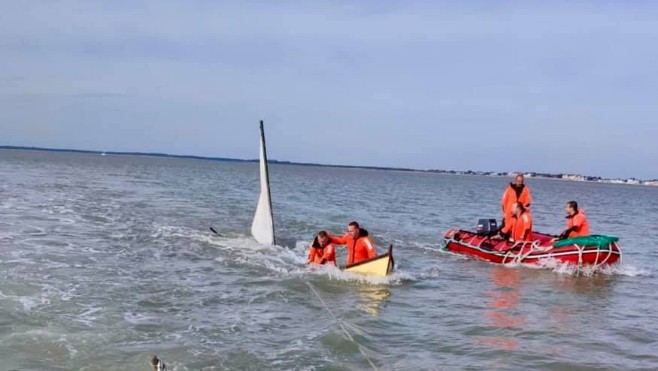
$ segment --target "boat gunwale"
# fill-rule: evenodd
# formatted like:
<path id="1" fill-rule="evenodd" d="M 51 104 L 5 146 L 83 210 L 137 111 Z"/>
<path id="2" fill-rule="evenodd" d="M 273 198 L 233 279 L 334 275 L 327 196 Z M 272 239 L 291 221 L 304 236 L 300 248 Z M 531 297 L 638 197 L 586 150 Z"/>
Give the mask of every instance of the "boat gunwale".
<path id="1" fill-rule="evenodd" d="M 393 269 L 395 264 L 394 261 L 392 253 L 393 249 L 393 244 L 389 245 L 388 252 L 378 256 L 361 261 L 356 263 L 350 264 L 343 266 L 340 267 L 341 270 L 344 270 L 362 265 L 369 263 L 389 257 L 393 263 L 393 265 L 389 271 L 388 270 L 387 274 L 391 272 Z"/>

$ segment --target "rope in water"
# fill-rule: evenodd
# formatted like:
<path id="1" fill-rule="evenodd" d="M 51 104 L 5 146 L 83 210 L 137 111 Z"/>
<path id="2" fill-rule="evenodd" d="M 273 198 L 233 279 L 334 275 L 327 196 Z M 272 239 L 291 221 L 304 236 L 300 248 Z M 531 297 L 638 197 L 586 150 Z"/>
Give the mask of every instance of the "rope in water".
<path id="1" fill-rule="evenodd" d="M 366 353 L 359 343 L 353 338 L 345 326 L 343 321 L 339 318 L 338 318 L 324 301 L 317 290 L 315 288 L 310 282 L 306 282 L 309 287 L 313 293 L 318 299 L 327 311 L 334 319 L 336 321 L 348 340 L 356 344 L 359 351 L 370 365 L 375 371 L 380 371 L 377 367 L 371 360 Z"/>

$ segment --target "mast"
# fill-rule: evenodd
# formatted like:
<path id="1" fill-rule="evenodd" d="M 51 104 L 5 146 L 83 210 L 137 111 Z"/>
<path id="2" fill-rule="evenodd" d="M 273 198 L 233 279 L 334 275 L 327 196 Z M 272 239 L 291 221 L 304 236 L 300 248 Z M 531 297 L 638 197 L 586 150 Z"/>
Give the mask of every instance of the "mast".
<path id="1" fill-rule="evenodd" d="M 265 244 L 276 245 L 275 238 L 271 197 L 269 181 L 269 171 L 267 158 L 266 143 L 263 120 L 260 120 L 260 156 L 259 160 L 261 193 L 252 226 L 252 234 L 259 243 Z"/>

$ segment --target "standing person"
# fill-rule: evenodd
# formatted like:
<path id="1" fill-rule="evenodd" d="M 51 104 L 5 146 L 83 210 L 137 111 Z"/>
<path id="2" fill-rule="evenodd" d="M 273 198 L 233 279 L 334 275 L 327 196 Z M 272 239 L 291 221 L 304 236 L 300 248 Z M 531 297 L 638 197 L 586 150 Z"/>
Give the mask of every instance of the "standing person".
<path id="1" fill-rule="evenodd" d="M 590 235 L 590 230 L 589 223 L 587 219 L 583 210 L 579 210 L 578 205 L 576 201 L 569 201 L 566 205 L 565 209 L 567 216 L 567 227 L 561 234 L 557 239 L 564 239 Z"/>
<path id="2" fill-rule="evenodd" d="M 509 184 L 504 193 L 501 202 L 503 217 L 503 224 L 501 227 L 501 234 L 506 234 L 510 232 L 514 225 L 514 222 L 512 210 L 514 204 L 518 202 L 521 203 L 524 209 L 529 209 L 532 199 L 530 189 L 524 183 L 524 178 L 522 174 L 517 174 L 515 177 L 515 182 Z"/>
<path id="3" fill-rule="evenodd" d="M 361 229 L 356 220 L 348 224 L 347 233 L 342 237 L 330 236 L 330 242 L 339 245 L 345 245 L 348 253 L 346 264 L 348 265 L 360 262 L 377 256 L 376 249 L 370 238 L 368 233 L 365 229 Z"/>
<path id="4" fill-rule="evenodd" d="M 331 264 L 336 265 L 335 248 L 334 244 L 330 243 L 330 237 L 326 231 L 320 231 L 316 236 L 313 242 L 309 248 L 308 259 L 308 264 L 315 264 L 322 265 L 327 263 Z"/>
<path id="5" fill-rule="evenodd" d="M 517 202 L 513 204 L 512 211 L 514 223 L 512 227 L 511 234 L 511 239 L 513 242 L 528 241 L 532 240 L 532 225 L 533 223 L 532 218 L 528 210 L 524 206 L 521 202 Z"/>

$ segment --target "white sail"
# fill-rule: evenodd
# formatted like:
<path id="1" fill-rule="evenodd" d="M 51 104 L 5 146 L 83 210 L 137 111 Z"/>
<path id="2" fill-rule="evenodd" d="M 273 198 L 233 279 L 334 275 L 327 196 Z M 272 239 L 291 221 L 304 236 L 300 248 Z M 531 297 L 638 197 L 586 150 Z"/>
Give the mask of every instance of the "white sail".
<path id="1" fill-rule="evenodd" d="M 263 123 L 261 120 L 260 125 L 260 179 L 261 191 L 251 231 L 253 236 L 259 243 L 263 244 L 274 245 L 275 241 L 273 218 L 270 190 L 265 137 L 264 132 Z"/>

